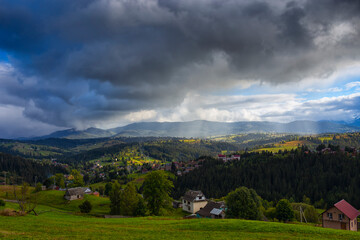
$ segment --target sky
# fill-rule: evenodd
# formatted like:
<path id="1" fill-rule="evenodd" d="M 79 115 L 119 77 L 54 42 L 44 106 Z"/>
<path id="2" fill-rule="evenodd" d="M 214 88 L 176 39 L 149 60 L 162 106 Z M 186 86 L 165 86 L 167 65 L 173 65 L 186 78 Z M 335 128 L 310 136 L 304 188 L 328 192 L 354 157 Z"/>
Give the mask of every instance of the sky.
<path id="1" fill-rule="evenodd" d="M 350 122 L 360 115 L 360 0 L 300 0 L 296 1 L 276 0 L 113 0 L 0 0 L 0 138 L 8 138 L 37 136 L 68 128 L 85 129 L 92 126 L 107 129 L 141 121 L 183 121 L 202 120 L 231 122 L 238 121 L 265 121 L 288 122 L 298 120 L 324 120 Z"/>

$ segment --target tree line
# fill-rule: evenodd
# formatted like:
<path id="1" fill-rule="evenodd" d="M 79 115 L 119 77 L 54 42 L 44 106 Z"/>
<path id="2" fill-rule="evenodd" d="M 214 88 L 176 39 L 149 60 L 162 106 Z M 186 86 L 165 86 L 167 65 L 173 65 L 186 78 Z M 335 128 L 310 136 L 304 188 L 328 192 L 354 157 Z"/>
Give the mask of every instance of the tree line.
<path id="1" fill-rule="evenodd" d="M 265 199 L 272 201 L 277 201 L 282 198 L 292 199 L 294 201 L 302 201 L 305 194 L 311 202 L 319 207 L 326 207 L 344 198 L 351 203 L 355 204 L 360 201 L 360 190 L 358 186 L 360 185 L 360 159 L 359 155 L 354 156 L 346 152 L 338 151 L 331 153 L 309 152 L 305 146 L 296 150 L 282 152 L 274 155 L 268 152 L 258 153 L 248 153 L 243 155 L 240 161 L 225 163 L 219 160 L 213 159 L 205 161 L 202 167 L 196 169 L 189 173 L 177 178 L 174 183 L 175 187 L 173 194 L 174 198 L 178 198 L 184 194 L 187 189 L 191 189 L 202 190 L 207 197 L 221 198 L 240 186 L 244 186 L 255 189 L 257 193 Z"/>
<path id="2" fill-rule="evenodd" d="M 8 177 L 12 176 L 12 181 L 16 181 L 13 183 L 20 183 L 24 181 L 26 182 L 33 183 L 36 177 L 38 182 L 42 182 L 46 180 L 48 176 L 53 174 L 57 172 L 58 173 L 65 173 L 68 171 L 61 167 L 52 165 L 48 163 L 40 161 L 37 161 L 16 156 L 12 156 L 12 155 L 0 152 L 0 173 L 4 172 L 8 173 Z"/>

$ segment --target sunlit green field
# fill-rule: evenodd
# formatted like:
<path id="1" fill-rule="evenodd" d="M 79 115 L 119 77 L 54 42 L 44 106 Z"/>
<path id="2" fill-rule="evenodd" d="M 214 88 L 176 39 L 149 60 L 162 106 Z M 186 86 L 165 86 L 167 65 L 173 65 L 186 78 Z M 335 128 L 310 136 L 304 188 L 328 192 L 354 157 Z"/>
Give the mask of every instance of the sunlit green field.
<path id="1" fill-rule="evenodd" d="M 23 217 L 10 217 L 0 216 L 0 238 L 5 239 L 23 239 L 27 238 L 34 239 L 360 239 L 360 234 L 356 232 L 351 232 L 340 230 L 325 229 L 318 227 L 295 224 L 289 224 L 255 221 L 238 220 L 228 219 L 223 220 L 209 219 L 199 219 L 185 220 L 181 218 L 169 217 L 120 218 L 113 219 L 97 218 L 60 212 L 55 209 L 45 206 L 38 206 L 39 217 L 31 214 Z M 7 203 L 7 207 L 11 207 L 15 208 L 15 204 Z"/>

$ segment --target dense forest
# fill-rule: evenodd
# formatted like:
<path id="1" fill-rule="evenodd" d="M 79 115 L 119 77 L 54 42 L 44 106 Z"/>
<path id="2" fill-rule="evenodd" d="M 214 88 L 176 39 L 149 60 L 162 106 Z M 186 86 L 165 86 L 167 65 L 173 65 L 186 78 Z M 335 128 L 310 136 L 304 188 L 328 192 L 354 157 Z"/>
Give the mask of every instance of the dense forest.
<path id="1" fill-rule="evenodd" d="M 59 166 L 55 166 L 48 163 L 26 159 L 17 156 L 13 156 L 9 154 L 0 153 L 0 173 L 4 172 L 8 172 L 7 178 L 7 182 L 14 183 L 20 183 L 23 181 L 31 183 L 35 181 L 36 176 L 38 182 L 42 182 L 46 180 L 49 176 L 55 173 L 66 173 L 67 170 Z"/>
<path id="2" fill-rule="evenodd" d="M 189 173 L 178 178 L 175 182 L 175 188 L 174 197 L 178 198 L 183 195 L 187 189 L 202 190 L 207 197 L 212 198 L 221 198 L 240 186 L 244 186 L 255 189 L 257 193 L 265 199 L 270 200 L 278 200 L 282 198 L 294 199 L 296 201 L 301 201 L 305 195 L 310 198 L 313 203 L 322 199 L 328 204 L 332 204 L 344 198 L 353 203 L 360 203 L 360 159 L 359 155 L 355 156 L 347 152 L 340 151 L 327 153 L 315 152 L 308 152 L 304 147 L 299 149 L 274 155 L 268 152 L 258 153 L 250 153 L 246 155 L 239 161 L 227 163 L 214 159 L 204 162 L 203 166 Z"/>

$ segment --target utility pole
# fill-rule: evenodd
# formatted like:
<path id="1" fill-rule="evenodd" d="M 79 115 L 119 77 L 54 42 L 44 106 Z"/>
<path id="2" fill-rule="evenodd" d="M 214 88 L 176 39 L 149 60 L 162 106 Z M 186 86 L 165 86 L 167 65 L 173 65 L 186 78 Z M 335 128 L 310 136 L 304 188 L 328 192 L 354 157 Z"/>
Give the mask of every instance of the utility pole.
<path id="1" fill-rule="evenodd" d="M 6 185 L 6 171 L 4 171 L 4 175 L 5 179 L 4 182 L 5 180 L 4 184 L 5 183 L 4 185 Z"/>
<path id="2" fill-rule="evenodd" d="M 300 214 L 301 224 L 302 222 L 302 221 L 303 216 L 305 221 L 307 224 L 307 221 L 303 210 L 302 209 L 301 205 L 300 207 Z"/>

